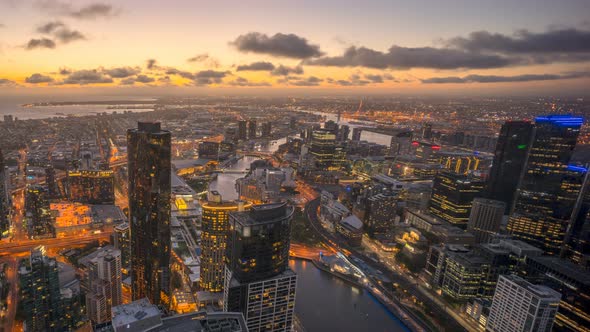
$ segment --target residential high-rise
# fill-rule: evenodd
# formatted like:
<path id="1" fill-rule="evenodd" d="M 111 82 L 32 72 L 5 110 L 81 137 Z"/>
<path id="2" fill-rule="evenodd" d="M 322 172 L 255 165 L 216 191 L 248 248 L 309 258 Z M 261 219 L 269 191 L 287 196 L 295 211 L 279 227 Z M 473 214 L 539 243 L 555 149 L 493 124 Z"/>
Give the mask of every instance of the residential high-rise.
<path id="1" fill-rule="evenodd" d="M 19 269 L 20 289 L 21 293 L 20 300 L 22 304 L 25 317 L 25 331 L 57 331 L 62 330 L 62 325 L 60 319 L 63 317 L 60 289 L 58 274 L 58 265 L 55 259 L 45 256 L 45 247 L 40 246 L 31 250 L 30 260 Z"/>
<path id="2" fill-rule="evenodd" d="M 296 275 L 288 266 L 290 239 L 290 226 L 294 209 L 285 202 L 253 206 L 249 212 L 236 212 L 230 213 L 230 234 L 228 239 L 226 272 L 224 292 L 224 311 L 237 311 L 243 313 L 249 330 L 254 332 L 263 331 L 291 331 L 293 323 L 293 317 L 297 279 Z"/>
<path id="3" fill-rule="evenodd" d="M 128 223 L 124 222 L 114 227 L 113 240 L 113 244 L 116 249 L 120 250 L 121 254 L 121 264 L 124 269 L 129 269 L 130 265 L 131 242 L 130 241 L 130 228 Z"/>
<path id="4" fill-rule="evenodd" d="M 171 135 L 169 131 L 161 130 L 160 123 L 138 122 L 138 129 L 129 129 L 127 133 L 128 154 L 129 196 L 129 219 L 131 235 L 131 249 L 132 287 L 133 299 L 140 299 L 146 297 L 154 304 L 168 307 L 170 299 L 169 271 L 171 248 L 170 228 L 171 194 Z"/>
<path id="5" fill-rule="evenodd" d="M 251 204 L 240 201 L 223 201 L 221 195 L 216 191 L 211 191 L 208 196 L 208 202 L 202 204 L 201 243 L 202 250 L 201 254 L 200 275 L 200 289 L 211 292 L 222 292 L 224 283 L 224 261 L 226 250 L 229 227 L 229 213 L 235 211 L 241 211 L 249 209 Z"/>
<path id="6" fill-rule="evenodd" d="M 465 227 L 469 219 L 473 199 L 481 194 L 484 186 L 484 182 L 478 178 L 458 174 L 448 171 L 442 171 L 436 175 L 434 180 L 429 209 L 432 214 L 457 226 Z"/>
<path id="7" fill-rule="evenodd" d="M 43 186 L 37 185 L 32 185 L 27 187 L 25 194 L 25 213 L 27 229 L 29 237 L 34 238 L 55 236 L 55 229 L 52 214 L 51 216 L 50 204 L 47 191 Z"/>
<path id="8" fill-rule="evenodd" d="M 351 140 L 354 141 L 360 141 L 361 136 L 362 132 L 362 128 L 355 127 L 352 131 L 352 136 Z"/>
<path id="9" fill-rule="evenodd" d="M 396 213 L 398 198 L 394 195 L 378 194 L 372 196 L 367 199 L 364 219 L 367 232 L 372 236 L 381 233 L 387 233 L 393 230 Z"/>
<path id="10" fill-rule="evenodd" d="M 549 254 L 559 254 L 562 248 L 567 229 L 571 223 L 572 217 L 583 183 L 587 169 L 568 165 L 570 161 L 583 121 L 582 117 L 577 117 L 558 115 L 536 117 L 534 139 L 527 160 L 524 172 L 518 188 L 513 211 L 510 217 L 507 229 L 517 238 L 530 243 L 542 249 Z"/>
<path id="11" fill-rule="evenodd" d="M 527 153 L 531 144 L 533 135 L 533 124 L 527 121 L 507 121 L 501 128 L 496 147 L 493 161 L 486 189 L 486 196 L 492 199 L 505 202 L 505 214 L 508 214 L 512 207 L 517 187 L 526 162 Z"/>
<path id="12" fill-rule="evenodd" d="M 256 139 L 257 135 L 257 122 L 254 120 L 250 120 L 248 124 L 248 138 L 251 139 Z"/>
<path id="13" fill-rule="evenodd" d="M 45 175 L 46 185 L 48 192 L 48 197 L 53 199 L 58 197 L 58 186 L 57 188 L 55 169 L 54 170 L 53 166 L 50 165 L 45 168 Z"/>
<path id="14" fill-rule="evenodd" d="M 4 165 L 4 161 L 2 152 L 0 149 L 0 237 L 5 235 L 8 231 L 10 227 L 10 222 L 9 218 L 10 212 L 10 192 L 8 186 L 8 177 L 7 172 Z"/>
<path id="15" fill-rule="evenodd" d="M 515 275 L 501 275 L 499 279 L 493 299 L 486 327 L 486 331 L 497 332 L 547 332 L 551 331 L 559 305 L 561 294 L 548 287 L 541 285 L 534 285 Z"/>
<path id="16" fill-rule="evenodd" d="M 86 204 L 115 204 L 114 173 L 112 170 L 76 170 L 67 172 L 68 186 L 68 196 L 71 201 L 80 202 Z"/>
<path id="17" fill-rule="evenodd" d="M 117 249 L 108 246 L 99 249 L 95 252 L 85 257 L 87 267 L 88 285 L 88 290 L 86 294 L 86 307 L 88 318 L 95 324 L 105 323 L 111 321 L 111 309 L 116 306 L 122 304 L 122 292 L 121 285 L 122 281 L 121 266 L 121 252 Z"/>
<path id="18" fill-rule="evenodd" d="M 238 122 L 238 139 L 241 140 L 245 140 L 248 138 L 247 131 L 247 121 L 245 120 L 241 120 L 239 121 Z"/>
<path id="19" fill-rule="evenodd" d="M 505 203 L 501 201 L 493 200 L 482 198 L 474 198 L 467 226 L 468 231 L 475 235 L 476 241 L 478 243 L 489 243 L 492 235 L 498 232 L 500 228 L 505 209 Z"/>

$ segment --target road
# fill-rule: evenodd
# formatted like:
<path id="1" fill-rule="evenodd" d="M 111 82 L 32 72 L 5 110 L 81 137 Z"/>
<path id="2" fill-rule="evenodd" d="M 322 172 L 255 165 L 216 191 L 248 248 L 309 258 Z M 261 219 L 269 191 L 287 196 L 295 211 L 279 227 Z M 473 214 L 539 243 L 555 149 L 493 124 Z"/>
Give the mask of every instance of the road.
<path id="1" fill-rule="evenodd" d="M 16 301 L 18 298 L 18 280 L 17 276 L 18 262 L 19 260 L 15 257 L 10 257 L 7 262 L 6 276 L 6 280 L 10 283 L 10 288 L 7 297 L 7 307 L 6 314 L 0 325 L 0 331 L 4 331 L 7 332 L 12 331 L 16 314 L 17 305 Z"/>
<path id="2" fill-rule="evenodd" d="M 464 328 L 460 321 L 458 322 L 454 316 L 450 316 L 445 306 L 441 307 L 438 302 L 433 301 L 431 297 L 424 294 L 418 287 L 415 281 L 410 280 L 407 276 L 391 270 L 383 264 L 375 261 L 356 249 L 348 246 L 346 243 L 325 230 L 321 225 L 317 213 L 320 202 L 319 197 L 309 202 L 306 207 L 306 214 L 315 231 L 321 235 L 324 239 L 337 248 L 344 248 L 356 257 L 359 258 L 372 268 L 382 272 L 388 278 L 394 282 L 398 283 L 402 289 L 406 290 L 418 300 L 428 305 L 433 310 L 432 314 L 437 320 L 445 322 L 450 331 L 466 331 L 470 329 Z M 394 294 L 387 289 L 380 290 L 390 298 L 394 298 Z"/>

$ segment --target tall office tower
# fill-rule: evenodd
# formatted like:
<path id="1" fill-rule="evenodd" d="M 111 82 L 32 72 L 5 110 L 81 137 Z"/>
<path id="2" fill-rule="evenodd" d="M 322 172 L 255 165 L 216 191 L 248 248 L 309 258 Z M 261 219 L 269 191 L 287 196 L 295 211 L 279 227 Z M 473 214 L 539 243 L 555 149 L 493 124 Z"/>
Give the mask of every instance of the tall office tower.
<path id="1" fill-rule="evenodd" d="M 428 140 L 432 139 L 432 124 L 430 123 L 424 123 L 422 126 L 422 134 L 421 132 L 422 139 Z"/>
<path id="2" fill-rule="evenodd" d="M 465 227 L 469 219 L 472 203 L 474 198 L 480 195 L 484 187 L 484 181 L 478 178 L 462 175 L 447 171 L 442 171 L 436 175 L 433 184 L 429 210 L 432 214 L 457 226 Z"/>
<path id="3" fill-rule="evenodd" d="M 360 141 L 361 138 L 362 128 L 353 128 L 352 135 L 352 141 Z"/>
<path id="4" fill-rule="evenodd" d="M 288 266 L 290 239 L 290 226 L 294 209 L 285 202 L 253 206 L 249 212 L 236 212 L 230 213 L 230 234 L 228 239 L 226 272 L 224 292 L 224 311 L 238 311 L 243 313 L 249 330 L 253 332 L 264 331 L 291 331 L 293 323 L 293 317 L 297 279 L 296 275 Z"/>
<path id="5" fill-rule="evenodd" d="M 31 238 L 55 236 L 55 229 L 51 213 L 47 190 L 42 186 L 37 185 L 27 186 L 25 197 L 25 215 L 28 234 Z"/>
<path id="6" fill-rule="evenodd" d="M 482 198 L 474 198 L 467 226 L 467 230 L 474 234 L 477 243 L 489 243 L 492 236 L 498 232 L 500 228 L 505 209 L 505 202 Z"/>
<path id="7" fill-rule="evenodd" d="M 585 175 L 586 169 L 568 165 L 572 155 L 583 121 L 581 117 L 557 115 L 536 118 L 534 139 L 529 153 L 524 172 L 517 191 L 513 212 L 510 217 L 507 229 L 517 238 L 527 242 L 542 249 L 549 254 L 560 254 L 566 232 L 571 222 L 573 211 L 580 193 Z"/>
<path id="8" fill-rule="evenodd" d="M 129 129 L 127 133 L 128 167 L 129 217 L 131 236 L 131 244 L 132 292 L 134 300 L 146 297 L 154 304 L 168 307 L 170 299 L 169 271 L 171 248 L 170 242 L 171 184 L 171 135 L 169 131 L 161 130 L 160 123 L 138 122 L 138 129 Z"/>
<path id="9" fill-rule="evenodd" d="M 67 172 L 68 186 L 68 196 L 71 201 L 87 204 L 109 204 L 111 205 L 115 203 L 114 174 L 113 170 L 76 170 Z"/>
<path id="10" fill-rule="evenodd" d="M 45 175 L 46 185 L 48 192 L 48 197 L 51 198 L 57 198 L 58 196 L 58 186 L 57 188 L 55 169 L 50 165 L 45 168 Z"/>
<path id="11" fill-rule="evenodd" d="M 257 135 L 257 122 L 254 120 L 250 120 L 248 124 L 248 138 L 251 139 L 256 139 Z"/>
<path id="12" fill-rule="evenodd" d="M 111 321 L 111 308 L 123 303 L 122 302 L 122 294 L 121 285 L 122 281 L 121 266 L 121 252 L 117 249 L 108 246 L 99 249 L 95 252 L 87 256 L 88 262 L 87 264 L 88 268 L 87 274 L 88 278 L 88 290 L 86 294 L 86 306 L 88 318 L 95 324 L 105 323 Z"/>
<path id="13" fill-rule="evenodd" d="M 572 222 L 568 228 L 561 255 L 575 264 L 577 264 L 586 269 L 590 269 L 590 173 L 586 173 L 586 178 L 584 182 L 584 187 L 579 198 L 573 215 Z"/>
<path id="14" fill-rule="evenodd" d="M 337 123 L 331 120 L 328 121 L 324 123 L 324 129 L 328 130 L 335 134 L 336 136 L 338 135 L 339 127 Z"/>
<path id="15" fill-rule="evenodd" d="M 389 151 L 389 155 L 395 156 L 396 155 L 406 155 L 411 153 L 412 147 L 412 131 L 404 131 L 397 134 L 391 138 Z"/>
<path id="16" fill-rule="evenodd" d="M 551 331 L 559 305 L 561 294 L 546 286 L 532 284 L 517 276 L 513 275 L 501 275 L 499 279 L 493 299 L 486 327 L 486 331 L 497 332 L 547 332 Z"/>
<path id="17" fill-rule="evenodd" d="M 341 125 L 338 133 L 338 137 L 337 138 L 339 142 L 344 142 L 348 141 L 349 136 L 350 132 L 350 127 L 347 125 Z"/>
<path id="18" fill-rule="evenodd" d="M 58 274 L 58 265 L 55 259 L 45 256 L 45 247 L 41 246 L 31 249 L 30 260 L 18 270 L 20 282 L 20 288 L 21 292 L 20 299 L 25 317 L 25 331 L 60 331 L 62 328 L 60 320 L 63 314 L 61 302 L 61 298 Z"/>
<path id="19" fill-rule="evenodd" d="M 266 122 L 262 124 L 261 129 L 261 137 L 265 138 L 269 138 L 271 136 L 272 126 L 271 122 Z"/>
<path id="20" fill-rule="evenodd" d="M 527 121 L 508 121 L 502 125 L 495 150 L 494 157 L 486 189 L 486 197 L 505 202 L 505 214 L 509 214 L 511 208 L 512 208 L 517 187 L 526 162 L 527 153 L 533 137 L 533 124 Z"/>
<path id="21" fill-rule="evenodd" d="M 316 167 L 322 170 L 327 170 L 339 168 L 341 164 L 337 158 L 337 153 L 336 134 L 328 129 L 316 129 L 312 131 L 310 154 L 314 159 Z"/>
<path id="22" fill-rule="evenodd" d="M 372 236 L 376 234 L 381 234 L 388 233 L 393 230 L 395 220 L 398 198 L 393 195 L 378 194 L 368 198 L 366 202 L 365 218 L 365 225 L 368 233 Z"/>
<path id="23" fill-rule="evenodd" d="M 2 152 L 0 149 L 0 237 L 5 235 L 8 231 L 10 227 L 10 193 L 8 185 L 9 178 L 8 173 L 4 165 L 4 161 Z"/>
<path id="24" fill-rule="evenodd" d="M 114 227 L 113 240 L 113 244 L 116 249 L 120 250 L 121 254 L 121 263 L 123 268 L 127 270 L 129 269 L 130 265 L 131 244 L 130 239 L 130 228 L 128 223 L 124 222 Z"/>
<path id="25" fill-rule="evenodd" d="M 200 277 L 200 289 L 212 292 L 222 292 L 224 283 L 224 259 L 226 251 L 229 222 L 228 220 L 230 212 L 247 210 L 252 205 L 241 201 L 223 201 L 221 195 L 216 191 L 211 191 L 208 196 L 208 202 L 202 204 L 201 244 L 202 250 L 201 254 Z"/>
<path id="26" fill-rule="evenodd" d="M 238 139 L 241 140 L 245 140 L 248 138 L 247 131 L 247 121 L 245 120 L 240 120 L 238 123 Z"/>

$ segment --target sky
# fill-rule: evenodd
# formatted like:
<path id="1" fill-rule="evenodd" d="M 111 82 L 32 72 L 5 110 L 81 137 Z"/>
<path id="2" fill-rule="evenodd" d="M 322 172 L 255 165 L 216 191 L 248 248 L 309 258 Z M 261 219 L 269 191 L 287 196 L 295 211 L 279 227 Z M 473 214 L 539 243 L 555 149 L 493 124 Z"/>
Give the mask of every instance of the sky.
<path id="1" fill-rule="evenodd" d="M 296 1 L 264 0 L 233 1 L 175 0 L 159 1 L 115 0 L 0 0 L 0 95 L 47 93 L 68 94 L 114 93 L 123 94 L 242 93 L 308 92 L 335 93 L 448 93 L 585 95 L 590 82 L 590 1 L 584 0 L 486 0 L 418 0 L 414 1 L 378 0 L 353 1 L 347 0 Z"/>

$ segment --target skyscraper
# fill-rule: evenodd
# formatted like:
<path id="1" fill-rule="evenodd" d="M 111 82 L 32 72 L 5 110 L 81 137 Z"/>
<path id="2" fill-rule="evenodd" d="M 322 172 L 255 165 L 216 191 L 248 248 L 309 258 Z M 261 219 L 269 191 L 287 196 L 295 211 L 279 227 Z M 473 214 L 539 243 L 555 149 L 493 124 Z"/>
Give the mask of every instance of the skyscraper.
<path id="1" fill-rule="evenodd" d="M 467 230 L 474 234 L 477 243 L 489 243 L 492 235 L 498 232 L 500 228 L 505 208 L 505 202 L 482 198 L 474 198 L 467 226 Z"/>
<path id="2" fill-rule="evenodd" d="M 130 228 L 128 223 L 124 222 L 114 227 L 113 232 L 114 247 L 121 251 L 121 264 L 124 269 L 128 269 L 130 266 L 130 256 L 131 250 L 130 235 Z"/>
<path id="3" fill-rule="evenodd" d="M 111 309 L 116 306 L 122 304 L 122 294 L 121 285 L 122 281 L 121 266 L 121 252 L 117 249 L 108 246 L 99 249 L 95 252 L 85 257 L 87 260 L 88 291 L 86 295 L 86 307 L 88 317 L 94 325 L 111 321 Z"/>
<path id="4" fill-rule="evenodd" d="M 2 152 L 0 149 L 0 237 L 4 235 L 8 232 L 10 225 L 9 215 L 10 211 L 10 192 L 8 186 L 8 178 L 6 170 L 4 165 L 4 161 Z"/>
<path id="5" fill-rule="evenodd" d="M 251 139 L 256 139 L 257 135 L 257 122 L 254 120 L 250 120 L 248 126 L 248 138 Z"/>
<path id="6" fill-rule="evenodd" d="M 486 196 L 492 199 L 505 202 L 505 214 L 508 214 L 513 205 L 516 190 L 524 167 L 526 163 L 526 159 L 533 135 L 533 124 L 527 121 L 507 121 L 501 128 L 496 147 L 494 157 L 486 190 Z"/>
<path id="7" fill-rule="evenodd" d="M 132 291 L 134 300 L 146 297 L 154 304 L 167 307 L 170 299 L 169 273 L 170 249 L 170 205 L 171 183 L 171 135 L 169 131 L 161 130 L 160 123 L 138 122 L 138 129 L 129 129 L 127 133 L 128 155 L 129 195 L 129 217 L 131 236 Z"/>
<path id="8" fill-rule="evenodd" d="M 534 285 L 515 275 L 501 275 L 498 281 L 486 327 L 486 331 L 497 332 L 547 332 L 551 331 L 559 305 L 561 294 L 548 287 L 540 285 Z"/>
<path id="9" fill-rule="evenodd" d="M 294 209 L 285 202 L 253 206 L 249 212 L 236 212 L 230 213 L 230 234 L 228 239 L 226 272 L 224 292 L 224 311 L 238 311 L 243 313 L 249 330 L 254 332 L 261 331 L 291 331 L 295 303 L 296 281 L 296 275 L 288 266 L 290 239 L 290 226 Z"/>
<path id="10" fill-rule="evenodd" d="M 241 120 L 239 121 L 238 122 L 238 139 L 241 140 L 245 140 L 248 138 L 247 133 L 247 121 L 245 120 Z"/>
<path id="11" fill-rule="evenodd" d="M 55 228 L 53 223 L 53 219 L 50 208 L 50 204 L 47 191 L 43 186 L 37 185 L 32 185 L 27 187 L 25 194 L 25 214 L 28 234 L 30 238 L 49 237 L 55 236 Z"/>
<path id="12" fill-rule="evenodd" d="M 316 167 L 322 170 L 326 170 L 339 169 L 344 161 L 343 149 L 336 143 L 336 135 L 333 130 L 327 129 L 314 129 L 312 133 L 310 153 L 314 159 Z"/>
<path id="13" fill-rule="evenodd" d="M 577 205 L 572 216 L 572 222 L 568 228 L 561 255 L 568 259 L 572 262 L 579 265 L 583 268 L 588 269 L 590 268 L 590 173 L 586 173 L 586 178 L 584 182 L 584 187 L 577 202 Z"/>
<path id="14" fill-rule="evenodd" d="M 524 173 L 520 182 L 515 200 L 514 208 L 508 223 L 507 229 L 517 238 L 530 243 L 542 249 L 549 254 L 560 254 L 567 230 L 571 222 L 573 211 L 580 193 L 586 172 L 586 168 L 568 166 L 583 122 L 583 118 L 560 115 L 536 117 L 534 139 L 527 160 Z"/>
<path id="15" fill-rule="evenodd" d="M 212 292 L 222 292 L 224 283 L 224 259 L 226 251 L 226 246 L 229 227 L 229 213 L 235 211 L 241 211 L 249 209 L 251 205 L 242 201 L 233 202 L 231 201 L 223 201 L 221 196 L 216 190 L 209 193 L 207 203 L 202 204 L 201 243 L 202 251 L 201 255 L 200 276 L 200 289 Z"/>
<path id="16" fill-rule="evenodd" d="M 458 226 L 466 226 L 469 218 L 473 199 L 479 195 L 482 191 L 485 183 L 480 179 L 473 177 L 461 175 L 448 171 L 443 171 L 437 174 L 433 182 L 433 186 L 430 204 L 430 212 L 434 215 L 451 223 Z"/>
<path id="17" fill-rule="evenodd" d="M 58 274 L 58 265 L 55 259 L 45 256 L 45 247 L 40 246 L 31 250 L 30 260 L 19 269 L 20 288 L 21 292 L 21 298 L 27 331 L 57 331 L 62 330 L 61 322 L 62 312 L 61 298 Z"/>

